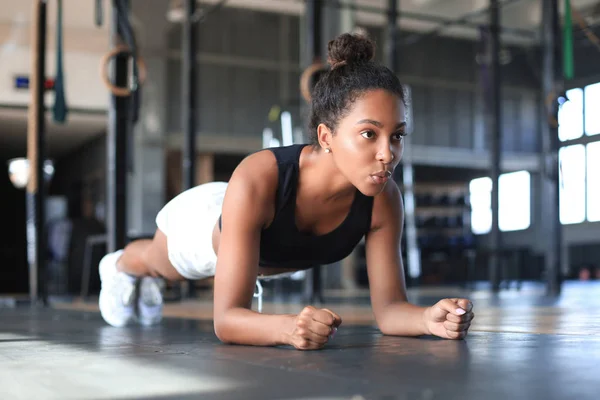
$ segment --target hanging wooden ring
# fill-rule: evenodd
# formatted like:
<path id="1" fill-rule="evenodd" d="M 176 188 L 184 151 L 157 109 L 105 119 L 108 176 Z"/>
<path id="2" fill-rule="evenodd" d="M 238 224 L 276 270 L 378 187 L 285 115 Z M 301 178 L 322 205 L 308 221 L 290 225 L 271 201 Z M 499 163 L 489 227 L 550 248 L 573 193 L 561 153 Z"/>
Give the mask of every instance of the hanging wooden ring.
<path id="1" fill-rule="evenodd" d="M 310 86 L 312 77 L 317 73 L 326 70 L 327 68 L 323 63 L 319 62 L 315 62 L 305 69 L 301 75 L 300 82 L 300 91 L 302 96 L 307 103 L 310 103 L 312 98 L 312 91 Z"/>
<path id="2" fill-rule="evenodd" d="M 122 53 L 131 54 L 131 52 L 129 48 L 123 45 L 119 45 L 104 55 L 101 61 L 101 66 L 100 75 L 105 85 L 110 91 L 114 95 L 118 97 L 126 97 L 130 96 L 132 92 L 130 88 L 116 86 L 110 81 L 109 77 L 108 66 L 112 58 Z M 140 87 L 145 82 L 147 74 L 146 66 L 144 60 L 140 55 L 136 59 L 139 75 L 139 83 Z"/>

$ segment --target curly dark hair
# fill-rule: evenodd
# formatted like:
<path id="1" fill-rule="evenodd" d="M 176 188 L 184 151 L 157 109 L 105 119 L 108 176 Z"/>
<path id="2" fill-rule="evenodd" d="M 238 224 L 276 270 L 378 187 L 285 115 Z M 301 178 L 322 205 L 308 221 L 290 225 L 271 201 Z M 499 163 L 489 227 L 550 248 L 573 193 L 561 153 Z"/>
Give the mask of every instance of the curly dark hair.
<path id="1" fill-rule="evenodd" d="M 375 50 L 375 45 L 373 41 L 363 35 L 344 33 L 328 43 L 328 62 L 331 66 L 330 70 L 321 75 L 313 90 L 311 104 L 309 125 L 310 139 L 313 144 L 318 144 L 317 133 L 317 126 L 322 123 L 334 132 L 340 119 L 349 111 L 350 107 L 361 95 L 370 90 L 383 89 L 397 95 L 406 106 L 406 96 L 404 88 L 395 74 L 388 68 L 373 61 Z"/>

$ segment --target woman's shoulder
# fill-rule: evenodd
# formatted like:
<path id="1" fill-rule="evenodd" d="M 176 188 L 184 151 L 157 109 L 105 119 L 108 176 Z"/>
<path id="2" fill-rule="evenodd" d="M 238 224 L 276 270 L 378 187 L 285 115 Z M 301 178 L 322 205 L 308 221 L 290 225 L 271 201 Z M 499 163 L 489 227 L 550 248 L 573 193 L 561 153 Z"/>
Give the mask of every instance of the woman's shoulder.
<path id="1" fill-rule="evenodd" d="M 244 205 L 253 208 L 272 208 L 274 201 L 278 183 L 278 168 L 277 161 L 273 153 L 267 150 L 260 150 L 245 157 L 238 165 L 235 169 L 228 183 L 228 190 L 226 195 L 232 195 L 240 206 Z"/>
<path id="2" fill-rule="evenodd" d="M 256 152 L 252 153 L 245 157 L 235 169 L 231 178 L 231 180 L 241 179 L 250 184 L 261 186 L 269 186 L 277 183 L 278 173 L 278 166 L 276 157 L 269 149 L 264 149 Z"/>
<path id="3" fill-rule="evenodd" d="M 401 192 L 396 182 L 391 179 L 381 192 L 374 197 L 372 213 L 372 227 L 379 227 L 391 221 L 403 221 L 404 207 Z"/>

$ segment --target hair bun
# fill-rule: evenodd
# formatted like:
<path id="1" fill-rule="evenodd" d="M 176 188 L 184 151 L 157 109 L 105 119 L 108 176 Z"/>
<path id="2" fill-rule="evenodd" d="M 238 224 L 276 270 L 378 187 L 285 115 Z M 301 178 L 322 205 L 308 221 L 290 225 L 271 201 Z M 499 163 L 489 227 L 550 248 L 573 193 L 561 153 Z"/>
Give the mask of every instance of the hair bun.
<path id="1" fill-rule="evenodd" d="M 332 68 L 333 69 L 342 65 L 359 62 L 367 62 L 373 60 L 375 53 L 375 46 L 374 42 L 365 36 L 357 34 L 344 33 L 328 43 L 328 61 Z"/>

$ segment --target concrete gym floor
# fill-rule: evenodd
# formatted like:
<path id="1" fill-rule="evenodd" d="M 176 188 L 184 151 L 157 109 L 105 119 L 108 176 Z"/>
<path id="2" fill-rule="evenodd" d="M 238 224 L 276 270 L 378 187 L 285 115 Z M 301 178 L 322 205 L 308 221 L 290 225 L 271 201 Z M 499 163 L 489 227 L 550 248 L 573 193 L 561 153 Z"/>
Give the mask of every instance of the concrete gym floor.
<path id="1" fill-rule="evenodd" d="M 213 334 L 209 300 L 168 304 L 165 309 L 166 318 L 159 327 L 112 328 L 103 322 L 94 303 L 62 303 L 47 309 L 24 307 L 0 309 L 0 399 L 7 399 L 252 399 L 354 400 L 365 399 L 598 399 L 600 388 L 600 282 L 574 283 L 565 283 L 562 295 L 557 299 L 544 298 L 542 286 L 526 286 L 519 292 L 511 290 L 493 296 L 484 290 L 465 293 L 458 289 L 410 289 L 411 302 L 430 304 L 441 297 L 467 296 L 473 300 L 476 318 L 466 341 L 451 341 L 427 337 L 419 338 L 384 337 L 375 329 L 365 293 L 346 298 L 329 293 L 327 305 L 341 314 L 345 321 L 336 336 L 323 351 L 301 352 L 287 347 L 267 348 L 222 345 Z M 294 312 L 303 306 L 298 303 L 279 304 L 265 302 L 264 312 Z"/>

